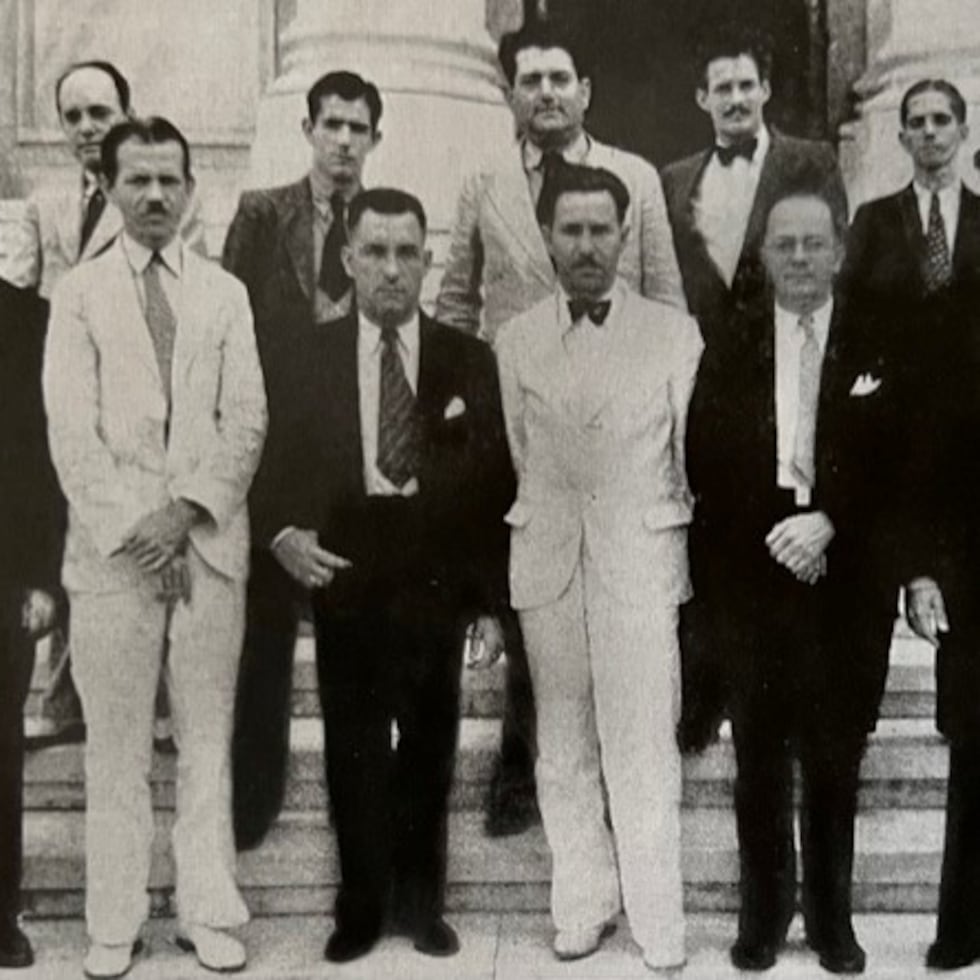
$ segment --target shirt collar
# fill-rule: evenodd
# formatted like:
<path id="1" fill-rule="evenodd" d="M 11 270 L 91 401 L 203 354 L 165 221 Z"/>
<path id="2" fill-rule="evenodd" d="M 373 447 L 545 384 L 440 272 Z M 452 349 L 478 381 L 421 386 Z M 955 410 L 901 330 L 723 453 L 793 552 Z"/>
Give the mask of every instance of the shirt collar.
<path id="1" fill-rule="evenodd" d="M 124 231 L 121 236 L 121 240 L 124 253 L 134 273 L 140 275 L 144 274 L 151 261 L 154 251 L 137 241 Z M 181 278 L 183 261 L 181 240 L 177 234 L 171 242 L 158 251 L 164 265 L 175 278 Z"/>
<path id="2" fill-rule="evenodd" d="M 313 205 L 320 214 L 326 217 L 332 213 L 330 201 L 333 194 L 340 189 L 329 184 L 315 169 L 311 169 L 308 176 L 310 186 Z M 355 193 L 360 190 L 360 184 L 352 191 Z M 353 195 L 345 195 L 345 199 L 349 200 Z"/>
<path id="3" fill-rule="evenodd" d="M 381 345 L 382 332 L 381 327 L 369 320 L 363 313 L 358 312 L 358 323 L 359 335 L 365 351 L 372 354 L 377 353 Z M 406 351 L 410 352 L 418 349 L 420 341 L 420 317 L 417 310 L 412 317 L 397 328 L 399 343 Z"/>
<path id="4" fill-rule="evenodd" d="M 582 164 L 586 159 L 591 148 L 591 140 L 583 130 L 572 143 L 561 151 L 561 155 L 567 162 L 575 164 Z M 545 152 L 530 140 L 524 139 L 521 144 L 521 148 L 523 167 L 527 173 L 540 167 Z"/>
<path id="5" fill-rule="evenodd" d="M 812 312 L 814 334 L 822 351 L 826 350 L 834 302 L 832 296 L 823 305 Z M 776 330 L 791 333 L 800 329 L 801 314 L 787 310 L 776 303 L 775 308 L 775 316 Z"/>
<path id="6" fill-rule="evenodd" d="M 941 205 L 945 205 L 959 202 L 961 186 L 958 180 L 943 188 L 936 191 L 926 187 L 913 179 L 912 185 L 918 201 L 920 210 L 924 210 L 927 215 L 931 201 L 932 194 L 937 192 Z"/>
<path id="7" fill-rule="evenodd" d="M 81 186 L 82 202 L 88 202 L 100 185 L 98 177 L 86 168 L 82 168 L 82 173 Z"/>

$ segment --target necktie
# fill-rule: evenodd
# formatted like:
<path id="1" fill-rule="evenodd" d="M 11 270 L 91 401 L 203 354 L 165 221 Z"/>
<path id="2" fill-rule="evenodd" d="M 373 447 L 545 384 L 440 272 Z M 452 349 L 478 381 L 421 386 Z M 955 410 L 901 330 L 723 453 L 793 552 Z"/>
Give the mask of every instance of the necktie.
<path id="1" fill-rule="evenodd" d="M 933 292 L 948 284 L 952 276 L 951 258 L 947 241 L 945 225 L 940 206 L 938 194 L 934 192 L 931 197 L 926 238 L 925 284 L 927 292 Z"/>
<path id="2" fill-rule="evenodd" d="M 551 186 L 555 181 L 560 172 L 566 164 L 563 156 L 558 151 L 548 151 L 543 154 L 540 165 L 540 169 L 542 176 L 541 188 L 538 200 L 544 195 L 545 188 Z"/>
<path id="3" fill-rule="evenodd" d="M 580 299 L 570 299 L 567 304 L 573 324 L 586 315 L 595 326 L 603 326 L 611 307 L 611 302 L 607 300 L 596 302 Z"/>
<path id="4" fill-rule="evenodd" d="M 320 287 L 333 302 L 339 301 L 349 289 L 351 281 L 344 268 L 341 258 L 341 250 L 347 243 L 347 237 L 345 217 L 345 200 L 339 192 L 335 192 L 330 199 L 332 221 L 324 242 L 318 281 Z"/>
<path id="5" fill-rule="evenodd" d="M 798 322 L 803 335 L 803 342 L 800 352 L 800 363 L 796 430 L 793 461 L 794 468 L 800 477 L 812 488 L 815 483 L 815 470 L 814 453 L 822 355 L 814 328 L 813 315 L 803 314 Z"/>
<path id="6" fill-rule="evenodd" d="M 751 162 L 758 144 L 757 138 L 751 138 L 728 146 L 717 145 L 715 149 L 718 159 L 721 165 L 726 167 L 731 165 L 735 158 L 740 156 Z"/>
<path id="7" fill-rule="evenodd" d="M 92 234 L 105 207 L 106 201 L 103 191 L 97 187 L 89 197 L 86 203 L 81 225 L 79 243 L 79 257 L 82 253 Z"/>
<path id="8" fill-rule="evenodd" d="M 171 370 L 175 336 L 177 324 L 175 315 L 164 291 L 160 277 L 160 267 L 164 262 L 159 254 L 155 251 L 143 274 L 145 297 L 145 316 L 153 344 L 164 392 L 169 402 L 171 391 Z"/>
<path id="9" fill-rule="evenodd" d="M 378 438 L 377 465 L 380 472 L 396 487 L 402 487 L 417 471 L 419 459 L 419 428 L 415 396 L 409 384 L 398 348 L 398 332 L 396 327 L 382 328 L 382 347 L 380 373 L 379 427 Z"/>

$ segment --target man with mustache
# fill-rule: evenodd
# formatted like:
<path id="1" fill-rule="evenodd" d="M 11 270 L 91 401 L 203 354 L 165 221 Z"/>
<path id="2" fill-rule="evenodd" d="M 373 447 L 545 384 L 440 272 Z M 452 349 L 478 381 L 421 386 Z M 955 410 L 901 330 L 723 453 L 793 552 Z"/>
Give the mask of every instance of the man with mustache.
<path id="1" fill-rule="evenodd" d="M 321 76 L 306 93 L 308 114 L 301 127 L 313 153 L 309 174 L 285 186 L 244 192 L 225 239 L 222 264 L 246 284 L 254 313 L 256 335 L 267 388 L 271 428 L 297 397 L 311 340 L 330 321 L 346 316 L 353 309 L 353 288 L 340 256 L 347 241 L 346 205 L 361 188 L 364 160 L 382 138 L 378 126 L 383 107 L 377 87 L 352 72 L 338 71 Z M 247 629 L 237 697 L 233 758 L 235 836 L 239 849 L 253 848 L 260 843 L 281 809 L 287 767 L 293 654 L 300 615 L 308 606 L 308 589 L 291 579 L 265 546 L 253 548 L 248 589 Z M 264 507 L 264 501 L 250 500 L 252 509 Z"/>
<path id="2" fill-rule="evenodd" d="M 554 26 L 532 23 L 503 37 L 498 50 L 517 131 L 516 142 L 503 148 L 500 157 L 464 181 L 435 313 L 440 320 L 493 341 L 499 326 L 554 292 L 556 274 L 535 216 L 535 206 L 546 186 L 565 163 L 596 165 L 615 173 L 629 189 L 630 211 L 618 274 L 641 295 L 686 309 L 657 170 L 641 158 L 597 141 L 583 127 L 591 96 L 591 79 L 579 42 Z M 519 833 L 534 820 L 533 752 L 534 746 L 533 704 L 519 629 L 513 621 L 508 626 L 507 690 L 501 750 L 488 801 L 487 828 L 490 834 Z"/>

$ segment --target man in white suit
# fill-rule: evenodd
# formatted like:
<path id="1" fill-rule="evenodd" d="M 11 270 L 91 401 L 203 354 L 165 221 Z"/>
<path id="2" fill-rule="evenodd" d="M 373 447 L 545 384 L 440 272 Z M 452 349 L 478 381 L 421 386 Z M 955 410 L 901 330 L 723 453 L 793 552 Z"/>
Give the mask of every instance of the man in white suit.
<path id="1" fill-rule="evenodd" d="M 153 824 L 149 782 L 154 698 L 166 643 L 179 756 L 176 816 L 173 834 L 180 944 L 211 969 L 238 969 L 245 965 L 244 947 L 224 930 L 244 923 L 249 915 L 236 886 L 230 799 L 230 745 L 235 686 L 241 647 L 249 538 L 246 494 L 259 459 L 266 426 L 265 396 L 246 292 L 239 282 L 183 245 L 176 231 L 193 185 L 186 140 L 171 122 L 157 117 L 123 122 L 109 131 L 101 148 L 106 189 L 122 215 L 125 231 L 107 251 L 67 273 L 54 293 L 43 377 L 53 459 L 69 505 L 69 525 L 62 578 L 71 600 L 74 664 L 88 731 L 86 754 L 87 923 L 91 942 L 84 969 L 89 977 L 114 977 L 128 971 L 146 913 Z"/>
<path id="2" fill-rule="evenodd" d="M 553 858 L 552 912 L 557 930 L 553 949 L 561 960 L 594 953 L 623 900 L 632 931 L 649 967 L 671 969 L 684 961 L 680 839 L 681 766 L 674 733 L 679 711 L 678 605 L 688 598 L 687 530 L 692 508 L 683 455 L 687 406 L 703 345 L 695 321 L 673 307 L 637 296 L 615 274 L 627 238 L 628 189 L 613 173 L 569 165 L 538 202 L 538 214 L 560 283 L 551 295 L 503 327 L 496 342 L 507 431 L 518 478 L 518 497 L 506 520 L 511 524 L 510 589 L 526 643 L 538 720 L 537 797 Z M 604 818 L 603 782 L 607 790 L 612 834 Z"/>
<path id="3" fill-rule="evenodd" d="M 567 163 L 607 168 L 627 185 L 631 201 L 627 232 L 619 262 L 619 274 L 637 293 L 687 310 L 660 179 L 654 167 L 636 155 L 600 143 L 586 132 L 583 121 L 591 100 L 591 81 L 577 40 L 552 25 L 532 23 L 500 40 L 499 59 L 510 89 L 508 95 L 517 133 L 516 142 L 503 148 L 498 158 L 464 180 L 446 265 L 436 304 L 436 318 L 492 341 L 500 325 L 553 293 L 557 277 L 535 216 L 535 204 L 554 173 Z M 522 647 L 516 628 L 509 628 L 506 702 L 501 751 L 489 801 L 487 828 L 491 834 L 519 832 L 527 826 L 533 814 L 533 710 Z"/>

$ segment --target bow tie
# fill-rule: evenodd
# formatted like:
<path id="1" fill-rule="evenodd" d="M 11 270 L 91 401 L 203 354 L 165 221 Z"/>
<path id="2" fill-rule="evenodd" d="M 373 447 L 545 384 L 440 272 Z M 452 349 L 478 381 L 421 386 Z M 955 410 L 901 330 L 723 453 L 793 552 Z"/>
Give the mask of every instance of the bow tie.
<path id="1" fill-rule="evenodd" d="M 727 146 L 716 145 L 715 149 L 719 162 L 723 166 L 730 166 L 736 157 L 740 156 L 751 162 L 758 145 L 758 138 L 752 138 L 747 140 Z"/>
<path id="2" fill-rule="evenodd" d="M 569 299 L 568 307 L 573 324 L 587 315 L 594 325 L 601 326 L 605 321 L 610 311 L 611 300 L 596 301 Z"/>

